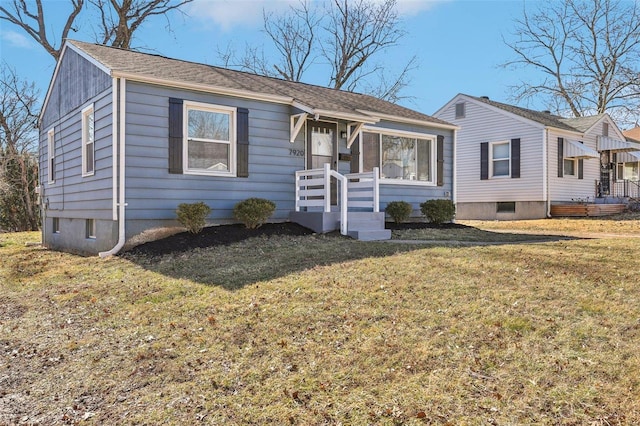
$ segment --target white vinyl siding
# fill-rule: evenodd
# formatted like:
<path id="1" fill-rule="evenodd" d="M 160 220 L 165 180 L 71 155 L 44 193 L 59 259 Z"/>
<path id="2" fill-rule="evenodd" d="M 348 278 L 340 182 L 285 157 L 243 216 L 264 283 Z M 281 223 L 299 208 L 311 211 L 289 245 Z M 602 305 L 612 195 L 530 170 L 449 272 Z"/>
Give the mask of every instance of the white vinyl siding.
<path id="1" fill-rule="evenodd" d="M 593 199 L 595 196 L 595 181 L 599 179 L 599 159 L 595 158 L 585 158 L 583 161 L 583 179 L 578 179 L 578 160 L 563 159 L 564 177 L 558 177 L 558 138 L 562 138 L 565 140 L 580 140 L 589 148 L 596 150 L 596 135 L 600 133 L 601 126 L 594 126 L 594 132 L 582 136 L 575 133 L 548 131 L 547 157 L 549 184 L 549 198 L 552 202 L 565 201 L 571 201 L 577 199 Z M 574 175 L 567 174 L 567 166 L 565 160 L 574 162 Z"/>
<path id="2" fill-rule="evenodd" d="M 457 202 L 495 202 L 538 201 L 544 200 L 543 183 L 543 126 L 521 118 L 479 102 L 468 101 L 464 98 L 457 98 L 451 102 L 449 107 L 439 112 L 437 118 L 460 125 L 461 129 L 457 133 L 456 154 L 456 180 Z M 520 178 L 492 178 L 490 172 L 487 180 L 481 180 L 480 147 L 481 143 L 504 141 L 510 141 L 514 139 L 520 139 Z M 465 101 L 465 119 L 458 121 L 455 116 L 456 104 Z M 488 157 L 491 159 L 491 149 Z"/>

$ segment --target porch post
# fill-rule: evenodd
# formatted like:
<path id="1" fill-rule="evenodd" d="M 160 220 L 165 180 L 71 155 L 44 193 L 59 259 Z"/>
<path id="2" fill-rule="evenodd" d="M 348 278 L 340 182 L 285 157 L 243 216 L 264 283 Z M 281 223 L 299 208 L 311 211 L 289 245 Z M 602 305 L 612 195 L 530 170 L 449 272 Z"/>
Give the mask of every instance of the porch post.
<path id="1" fill-rule="evenodd" d="M 324 212 L 329 213 L 331 210 L 331 187 L 330 182 L 331 178 L 330 169 L 330 163 L 325 163 L 324 166 Z"/>
<path id="2" fill-rule="evenodd" d="M 379 212 L 379 168 L 374 166 L 373 171 L 373 210 L 374 214 Z"/>

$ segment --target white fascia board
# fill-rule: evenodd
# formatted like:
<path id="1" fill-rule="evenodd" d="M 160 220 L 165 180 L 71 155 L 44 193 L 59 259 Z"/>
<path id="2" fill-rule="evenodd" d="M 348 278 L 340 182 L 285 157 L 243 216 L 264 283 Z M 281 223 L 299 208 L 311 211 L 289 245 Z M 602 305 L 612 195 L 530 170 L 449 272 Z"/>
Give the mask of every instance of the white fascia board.
<path id="1" fill-rule="evenodd" d="M 368 115 L 353 114 L 349 113 L 319 109 L 315 109 L 314 111 L 316 115 L 334 119 L 349 121 L 361 122 L 365 123 L 374 124 L 380 121 L 377 117 L 372 117 Z"/>
<path id="2" fill-rule="evenodd" d="M 457 125 L 451 124 L 447 124 L 437 123 L 425 120 L 414 119 L 392 115 L 369 111 L 363 110 L 359 110 L 357 111 L 369 115 L 375 116 L 381 120 L 385 120 L 395 122 L 407 124 L 413 124 L 418 125 L 438 128 L 450 130 L 457 130 L 461 128 Z"/>
<path id="3" fill-rule="evenodd" d="M 241 90 L 224 87 L 195 83 L 151 77 L 137 74 L 114 71 L 112 76 L 126 79 L 130 82 L 133 81 L 170 87 L 212 93 L 229 96 L 269 102 L 281 104 L 292 105 L 294 101 L 292 97 L 274 95 Z"/>
<path id="4" fill-rule="evenodd" d="M 485 107 L 492 111 L 500 114 L 514 119 L 521 122 L 532 126 L 535 128 L 544 129 L 545 127 L 550 128 L 550 127 L 536 121 L 497 107 L 469 97 L 465 97 L 465 101 L 471 102 L 479 106 Z"/>
<path id="5" fill-rule="evenodd" d="M 85 52 L 68 41 L 65 41 L 63 46 L 51 80 L 49 84 L 45 98 L 43 102 L 40 114 L 37 121 L 40 122 L 48 104 L 54 82 L 56 81 L 60 66 L 68 48 L 72 50 L 82 57 L 107 74 L 111 76 L 111 69 L 110 69 L 99 62 Z"/>
<path id="6" fill-rule="evenodd" d="M 546 129 L 562 136 L 570 137 L 574 137 L 578 139 L 583 139 L 585 134 L 578 131 L 573 131 L 547 126 Z"/>
<path id="7" fill-rule="evenodd" d="M 458 94 L 432 114 L 432 116 L 436 117 L 436 118 L 445 110 L 451 106 L 455 103 L 457 103 L 458 99 L 463 98 L 466 100 L 468 100 L 467 96 L 461 93 L 458 93 Z"/>
<path id="8" fill-rule="evenodd" d="M 291 103 L 292 106 L 310 115 L 315 115 L 315 112 L 313 108 L 295 99 L 293 99 Z"/>
<path id="9" fill-rule="evenodd" d="M 68 47 L 82 57 L 101 70 L 107 74 L 111 76 L 112 69 L 107 66 L 96 60 L 95 58 L 76 46 L 69 42 L 65 42 L 65 48 Z"/>

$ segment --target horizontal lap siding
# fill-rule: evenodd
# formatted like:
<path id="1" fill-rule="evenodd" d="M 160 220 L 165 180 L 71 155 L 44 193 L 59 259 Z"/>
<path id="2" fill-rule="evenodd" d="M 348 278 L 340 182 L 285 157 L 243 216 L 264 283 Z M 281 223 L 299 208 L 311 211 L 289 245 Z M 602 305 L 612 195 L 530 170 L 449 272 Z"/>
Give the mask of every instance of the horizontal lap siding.
<path id="1" fill-rule="evenodd" d="M 567 140 L 580 141 L 590 148 L 596 151 L 596 131 L 587 134 L 581 139 L 575 135 L 550 132 L 548 145 L 549 171 L 549 198 L 552 202 L 561 201 L 570 201 L 580 199 L 595 198 L 595 181 L 599 179 L 600 169 L 600 160 L 596 158 L 585 158 L 583 162 L 584 171 L 583 179 L 578 179 L 577 161 L 574 176 L 570 176 L 558 177 L 558 143 L 557 141 L 559 136 Z M 601 126 L 596 126 L 598 132 L 601 132 Z"/>
<path id="2" fill-rule="evenodd" d="M 126 158 L 127 220 L 175 220 L 177 204 L 204 201 L 213 209 L 209 219 L 224 221 L 232 219 L 232 207 L 238 202 L 251 197 L 269 198 L 277 204 L 272 220 L 285 220 L 294 206 L 294 172 L 304 168 L 304 157 L 290 156 L 290 149 L 298 146 L 289 143 L 289 121 L 291 112 L 289 106 L 167 88 L 128 82 L 127 87 Z M 218 105 L 249 108 L 249 178 L 219 177 L 179 174 L 168 174 L 168 113 L 169 97 Z"/>
<path id="3" fill-rule="evenodd" d="M 41 177 L 44 190 L 43 202 L 48 203 L 47 217 L 75 218 L 112 219 L 112 193 L 112 102 L 110 86 L 108 90 L 81 104 L 42 130 L 40 157 Z M 82 177 L 82 109 L 90 104 L 93 100 L 95 122 L 94 127 L 95 172 L 93 176 Z M 56 168 L 55 181 L 52 185 L 48 183 L 47 132 L 53 124 L 55 131 L 55 160 Z"/>
<path id="4" fill-rule="evenodd" d="M 454 123 L 461 127 L 457 135 L 457 202 L 537 201 L 543 200 L 543 173 L 542 169 L 543 157 L 543 127 L 520 120 L 505 113 L 499 112 L 485 105 L 466 101 L 465 106 L 466 111 L 465 118 L 455 119 L 455 101 L 450 107 L 438 113 L 438 118 Z M 520 138 L 521 155 L 520 168 L 520 178 L 480 179 L 480 144 L 484 142 L 507 141 Z"/>

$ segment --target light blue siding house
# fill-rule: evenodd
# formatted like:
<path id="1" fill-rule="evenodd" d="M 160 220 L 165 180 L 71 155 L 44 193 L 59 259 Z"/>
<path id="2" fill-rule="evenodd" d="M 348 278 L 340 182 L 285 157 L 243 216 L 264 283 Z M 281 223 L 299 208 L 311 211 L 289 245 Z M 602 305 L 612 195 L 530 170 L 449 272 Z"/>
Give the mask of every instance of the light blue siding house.
<path id="1" fill-rule="evenodd" d="M 255 196 L 273 200 L 277 207 L 271 221 L 296 221 L 319 232 L 337 229 L 356 238 L 369 239 L 389 237 L 379 226 L 384 223 L 384 207 L 389 201 L 406 200 L 418 211 L 419 203 L 431 198 L 453 198 L 453 149 L 456 126 L 446 122 L 370 96 L 277 79 L 158 56 L 68 40 L 53 75 L 40 118 L 40 170 L 43 211 L 43 243 L 50 248 L 87 254 L 115 254 L 133 237 L 153 229 L 176 226 L 177 204 L 204 201 L 213 209 L 207 223 L 213 225 L 233 222 L 232 209 L 237 202 Z"/>

